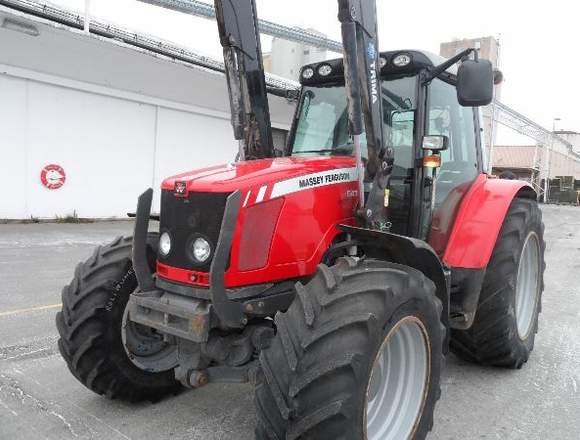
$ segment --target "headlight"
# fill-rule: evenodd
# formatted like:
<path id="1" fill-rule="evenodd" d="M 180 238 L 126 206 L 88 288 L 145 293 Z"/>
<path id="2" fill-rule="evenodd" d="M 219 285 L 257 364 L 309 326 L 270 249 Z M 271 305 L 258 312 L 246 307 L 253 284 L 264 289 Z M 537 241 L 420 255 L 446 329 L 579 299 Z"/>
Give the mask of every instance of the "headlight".
<path id="1" fill-rule="evenodd" d="M 332 72 L 332 68 L 330 65 L 326 64 L 322 64 L 318 69 L 318 74 L 322 76 L 327 76 Z"/>
<path id="2" fill-rule="evenodd" d="M 201 237 L 199 237 L 193 241 L 192 246 L 192 253 L 193 257 L 197 262 L 202 263 L 208 260 L 211 254 L 211 246 L 207 240 Z"/>
<path id="3" fill-rule="evenodd" d="M 163 232 L 160 237 L 159 242 L 159 253 L 164 257 L 165 257 L 170 253 L 171 249 L 171 238 L 168 232 Z"/>
<path id="4" fill-rule="evenodd" d="M 409 65 L 411 62 L 411 56 L 407 54 L 398 54 L 393 60 L 393 64 L 398 67 L 403 67 Z"/>
<path id="5" fill-rule="evenodd" d="M 302 71 L 302 76 L 304 79 L 308 79 L 312 78 L 314 74 L 314 70 L 312 68 L 308 67 Z"/>

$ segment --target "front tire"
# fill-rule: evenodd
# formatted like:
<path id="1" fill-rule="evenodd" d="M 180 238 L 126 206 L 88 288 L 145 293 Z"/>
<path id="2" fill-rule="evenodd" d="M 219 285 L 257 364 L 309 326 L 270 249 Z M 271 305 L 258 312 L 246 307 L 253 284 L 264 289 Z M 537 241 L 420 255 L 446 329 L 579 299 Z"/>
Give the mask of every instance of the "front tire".
<path id="1" fill-rule="evenodd" d="M 256 437 L 260 440 L 282 439 L 351 440 L 359 439 L 378 440 L 424 439 L 432 426 L 434 406 L 440 395 L 440 377 L 443 360 L 442 349 L 445 331 L 441 321 L 442 303 L 436 298 L 434 283 L 418 271 L 405 266 L 373 260 L 357 261 L 351 258 L 342 258 L 331 268 L 321 264 L 315 277 L 305 287 L 298 282 L 296 299 L 287 312 L 276 315 L 277 334 L 269 348 L 262 351 L 256 389 L 257 420 Z"/>
<path id="2" fill-rule="evenodd" d="M 179 389 L 171 364 L 171 359 L 162 359 L 161 355 L 171 356 L 171 347 L 163 347 L 162 337 L 127 320 L 126 307 L 129 297 L 137 288 L 137 282 L 131 259 L 132 237 L 120 237 L 108 245 L 98 247 L 91 258 L 77 266 L 73 280 L 62 292 L 62 311 L 57 314 L 56 322 L 60 338 L 58 342 L 59 350 L 72 374 L 85 386 L 98 394 L 129 401 L 156 400 Z M 161 371 L 152 372 L 138 367 L 139 363 L 149 359 L 162 366 Z M 156 234 L 148 234 L 148 250 L 153 263 L 158 238 Z"/>
<path id="3" fill-rule="evenodd" d="M 538 317 L 541 310 L 541 296 L 543 289 L 544 257 L 545 245 L 543 237 L 544 228 L 541 212 L 536 201 L 525 199 L 514 199 L 507 213 L 486 271 L 474 323 L 469 330 L 452 330 L 451 348 L 454 353 L 465 360 L 482 364 L 518 369 L 527 361 L 533 348 L 538 326 Z"/>

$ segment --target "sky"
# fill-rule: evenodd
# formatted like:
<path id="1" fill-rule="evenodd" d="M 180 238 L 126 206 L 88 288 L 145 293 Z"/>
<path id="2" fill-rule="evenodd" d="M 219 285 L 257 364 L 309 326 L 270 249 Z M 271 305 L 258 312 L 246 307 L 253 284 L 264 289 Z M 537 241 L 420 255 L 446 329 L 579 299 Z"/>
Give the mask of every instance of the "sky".
<path id="1" fill-rule="evenodd" d="M 580 131 L 580 55 L 580 4 L 570 0 L 552 0 L 548 1 L 498 0 L 476 1 L 444 0 L 433 1 L 419 0 L 377 0 L 380 50 L 423 49 L 438 53 L 440 42 L 456 39 L 489 36 L 499 37 L 501 48 L 500 68 L 504 74 L 501 101 L 550 130 L 555 118 L 560 118 L 555 129 Z M 218 59 L 222 56 L 215 22 L 167 10 L 133 0 L 91 0 L 91 13 L 94 17 L 164 39 Z M 257 0 L 258 17 L 286 25 L 317 29 L 335 40 L 341 39 L 336 0 Z M 84 10 L 85 0 L 50 0 L 69 9 Z M 498 144 L 504 139 L 517 143 L 529 143 L 502 130 L 498 135 Z M 263 50 L 267 51 L 270 46 L 269 37 L 263 37 Z"/>

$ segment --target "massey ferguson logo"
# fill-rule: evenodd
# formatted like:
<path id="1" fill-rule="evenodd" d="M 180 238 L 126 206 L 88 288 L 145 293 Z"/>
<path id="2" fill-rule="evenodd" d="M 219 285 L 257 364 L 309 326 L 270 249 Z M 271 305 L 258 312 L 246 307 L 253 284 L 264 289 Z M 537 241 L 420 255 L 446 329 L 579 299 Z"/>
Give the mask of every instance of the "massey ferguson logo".
<path id="1" fill-rule="evenodd" d="M 186 182 L 180 181 L 176 181 L 174 187 L 174 195 L 178 197 L 183 197 L 187 196 L 187 186 Z"/>

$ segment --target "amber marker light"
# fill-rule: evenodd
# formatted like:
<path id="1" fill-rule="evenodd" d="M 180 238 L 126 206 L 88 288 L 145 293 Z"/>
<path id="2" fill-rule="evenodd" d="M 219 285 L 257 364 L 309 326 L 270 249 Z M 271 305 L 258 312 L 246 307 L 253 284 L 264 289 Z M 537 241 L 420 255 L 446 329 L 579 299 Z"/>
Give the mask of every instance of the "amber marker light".
<path id="1" fill-rule="evenodd" d="M 424 156 L 423 161 L 423 167 L 430 168 L 439 168 L 441 165 L 441 157 L 438 155 L 427 155 L 429 156 Z"/>

